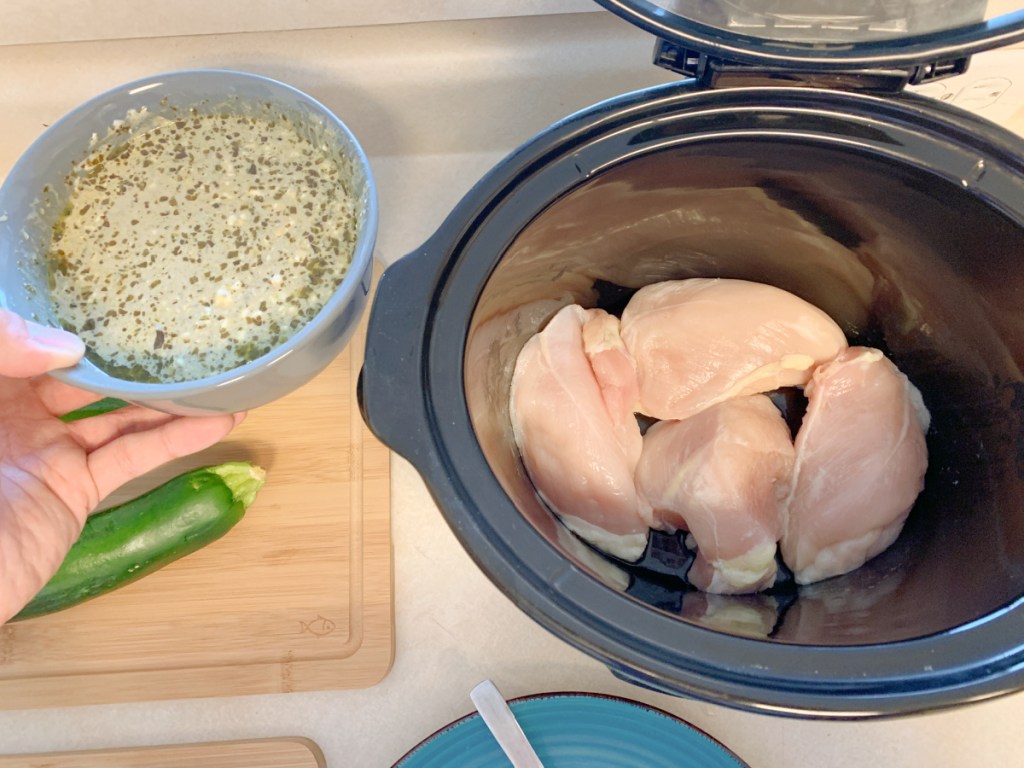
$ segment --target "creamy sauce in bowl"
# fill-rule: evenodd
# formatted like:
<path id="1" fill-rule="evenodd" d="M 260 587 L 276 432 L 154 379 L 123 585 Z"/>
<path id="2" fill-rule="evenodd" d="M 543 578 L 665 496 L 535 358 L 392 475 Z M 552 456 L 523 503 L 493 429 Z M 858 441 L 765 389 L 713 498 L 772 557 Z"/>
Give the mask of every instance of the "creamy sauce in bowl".
<path id="1" fill-rule="evenodd" d="M 295 334 L 324 306 L 344 277 L 353 256 L 359 216 L 348 164 L 332 144 L 295 118 L 265 105 L 258 109 L 187 110 L 166 118 L 136 113 L 114 127 L 65 178 L 69 192 L 54 229 L 47 259 L 53 308 L 61 324 L 84 339 L 90 359 L 108 373 L 137 382 L 175 382 L 195 380 L 234 368 L 265 354 Z"/>

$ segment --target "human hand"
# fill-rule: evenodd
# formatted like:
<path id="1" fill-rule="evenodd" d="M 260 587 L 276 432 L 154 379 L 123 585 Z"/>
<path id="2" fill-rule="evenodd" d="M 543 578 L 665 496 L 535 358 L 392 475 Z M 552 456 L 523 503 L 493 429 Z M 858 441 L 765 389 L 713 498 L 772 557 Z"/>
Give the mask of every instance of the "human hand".
<path id="1" fill-rule="evenodd" d="M 136 406 L 65 424 L 58 417 L 100 398 L 42 374 L 77 363 L 85 351 L 82 341 L 70 333 L 33 323 L 0 308 L 0 625 L 16 614 L 54 574 L 81 531 L 87 517 L 107 495 L 121 485 L 169 461 L 205 449 L 222 439 L 244 418 L 244 414 L 189 417 L 174 416 Z"/>

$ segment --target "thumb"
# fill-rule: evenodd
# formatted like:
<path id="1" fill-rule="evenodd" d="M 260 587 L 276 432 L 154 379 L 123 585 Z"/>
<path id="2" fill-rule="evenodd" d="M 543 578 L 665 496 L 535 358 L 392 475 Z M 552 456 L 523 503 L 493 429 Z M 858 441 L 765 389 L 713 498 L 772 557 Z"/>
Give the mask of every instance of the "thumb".
<path id="1" fill-rule="evenodd" d="M 0 376 L 24 378 L 41 374 L 57 368 L 72 366 L 83 356 L 85 348 L 83 342 L 75 335 L 60 329 L 41 325 L 24 319 L 12 312 L 0 308 Z"/>

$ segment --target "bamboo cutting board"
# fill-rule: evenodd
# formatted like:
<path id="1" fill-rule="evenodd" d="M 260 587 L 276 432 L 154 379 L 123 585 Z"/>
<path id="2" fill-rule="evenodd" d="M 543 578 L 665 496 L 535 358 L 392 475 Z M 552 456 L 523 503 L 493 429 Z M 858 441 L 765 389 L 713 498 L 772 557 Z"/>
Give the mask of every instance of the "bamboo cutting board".
<path id="1" fill-rule="evenodd" d="M 0 710 L 150 700 L 367 687 L 381 680 L 392 664 L 394 640 L 393 623 L 389 452 L 366 428 L 358 410 L 355 388 L 365 342 L 366 314 L 358 332 L 343 353 L 313 381 L 279 401 L 257 409 L 220 445 L 169 466 L 116 494 L 111 503 L 124 500 L 189 468 L 247 458 L 267 468 L 267 482 L 241 522 L 215 543 L 120 590 L 59 613 L 0 627 Z"/>
<path id="2" fill-rule="evenodd" d="M 0 756 L 0 768 L 196 768 L 317 768 L 323 768 L 326 764 L 318 745 L 307 739 L 295 737 L 178 745 L 53 753 Z"/>

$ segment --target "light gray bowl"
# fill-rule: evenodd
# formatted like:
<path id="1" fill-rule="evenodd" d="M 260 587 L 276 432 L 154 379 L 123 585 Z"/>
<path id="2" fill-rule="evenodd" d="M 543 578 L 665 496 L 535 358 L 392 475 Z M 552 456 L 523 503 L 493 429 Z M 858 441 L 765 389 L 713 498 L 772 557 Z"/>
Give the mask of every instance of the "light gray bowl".
<path id="1" fill-rule="evenodd" d="M 58 199 L 46 209 L 62 208 L 60 196 L 66 194 L 64 179 L 73 163 L 87 156 L 92 134 L 103 136 L 116 120 L 123 120 L 129 111 L 144 107 L 154 114 L 166 114 L 169 107 L 187 108 L 194 104 L 220 104 L 230 99 L 267 103 L 315 127 L 318 136 L 329 137 L 349 162 L 350 187 L 361 207 L 352 262 L 344 279 L 319 313 L 292 337 L 263 356 L 234 369 L 197 380 L 178 383 L 138 383 L 114 377 L 87 360 L 53 373 L 56 378 L 82 389 L 172 413 L 187 414 L 243 411 L 276 400 L 310 380 L 333 360 L 348 343 L 366 307 L 370 287 L 378 211 L 375 186 L 367 158 L 351 131 L 323 105 L 292 87 L 261 76 L 232 71 L 198 70 L 163 74 L 132 82 L 93 98 L 55 122 L 23 154 L 0 187 L 0 305 L 25 317 L 57 325 L 50 302 L 44 256 L 52 235 L 52 222 L 39 216 L 45 188 Z"/>

